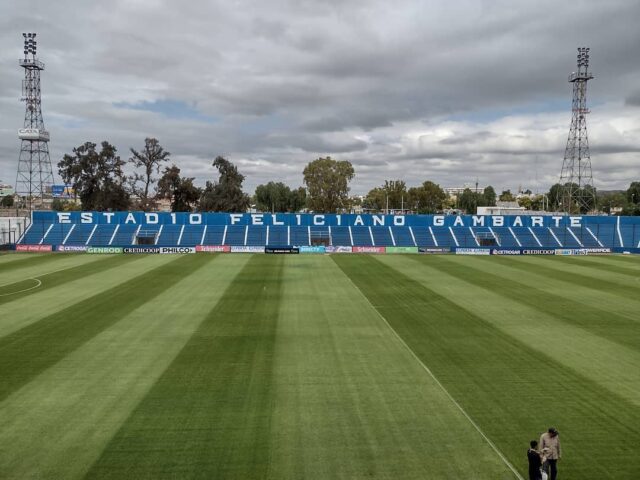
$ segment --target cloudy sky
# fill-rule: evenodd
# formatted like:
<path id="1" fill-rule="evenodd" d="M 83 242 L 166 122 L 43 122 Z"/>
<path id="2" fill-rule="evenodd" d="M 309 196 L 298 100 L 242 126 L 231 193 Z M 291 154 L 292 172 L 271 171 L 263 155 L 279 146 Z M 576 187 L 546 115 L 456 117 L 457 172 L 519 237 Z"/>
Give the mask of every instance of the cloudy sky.
<path id="1" fill-rule="evenodd" d="M 566 76 L 575 69 L 577 46 L 590 46 L 594 80 L 589 83 L 589 130 L 595 186 L 600 189 L 626 188 L 631 180 L 640 180 L 640 3 L 634 0 L 556 2 L 544 0 L 527 1 L 227 0 L 112 0 L 101 2 L 77 0 L 0 0 L 0 179 L 14 184 L 19 146 L 16 130 L 22 126 L 25 105 L 19 101 L 23 71 L 18 65 L 24 31 L 38 32 L 39 58 L 47 65 L 43 75 L 43 109 L 54 167 L 62 155 L 83 142 L 109 140 L 126 159 L 129 147 L 141 148 L 146 136 L 157 137 L 179 167 L 200 184 L 215 175 L 210 163 L 218 153 L 230 158 L 246 176 L 247 192 L 266 181 L 277 180 L 300 186 L 304 165 L 322 154 L 353 162 L 356 173 L 351 192 L 362 195 L 385 179 L 402 179 L 412 186 L 429 179 L 449 187 L 477 181 L 501 189 L 522 187 L 543 191 L 558 179 L 570 121 L 571 87 Z"/>

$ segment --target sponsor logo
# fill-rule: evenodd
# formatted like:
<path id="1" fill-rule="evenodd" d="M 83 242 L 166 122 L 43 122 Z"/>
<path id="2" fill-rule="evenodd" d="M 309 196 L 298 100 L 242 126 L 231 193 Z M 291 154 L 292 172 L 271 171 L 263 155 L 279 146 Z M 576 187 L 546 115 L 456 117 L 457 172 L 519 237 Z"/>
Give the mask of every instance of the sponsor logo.
<path id="1" fill-rule="evenodd" d="M 322 254 L 326 253 L 326 249 L 325 246 L 300 246 L 299 248 L 299 252 L 302 253 L 313 253 Z"/>
<path id="2" fill-rule="evenodd" d="M 230 252 L 232 247 L 228 246 L 196 246 L 196 252 L 214 253 L 221 252 Z"/>
<path id="3" fill-rule="evenodd" d="M 325 248 L 325 252 L 328 253 L 352 253 L 352 247 L 350 246 L 326 246 Z"/>
<path id="4" fill-rule="evenodd" d="M 386 253 L 395 254 L 397 254 L 418 253 L 419 252 L 417 247 L 386 247 L 385 249 Z"/>
<path id="5" fill-rule="evenodd" d="M 586 248 L 582 250 L 586 251 L 588 255 L 599 255 L 608 254 L 612 253 L 610 248 Z"/>
<path id="6" fill-rule="evenodd" d="M 300 253 L 300 251 L 298 247 L 265 247 L 264 249 L 264 253 L 271 254 L 296 254 Z"/>
<path id="7" fill-rule="evenodd" d="M 123 248 L 123 253 L 128 254 L 159 254 L 160 252 L 160 248 L 156 247 L 130 247 L 126 248 Z"/>
<path id="8" fill-rule="evenodd" d="M 352 252 L 355 253 L 368 253 L 381 254 L 385 253 L 385 247 L 365 246 L 355 246 L 353 247 L 352 248 Z"/>
<path id="9" fill-rule="evenodd" d="M 21 252 L 51 252 L 52 250 L 52 246 L 50 245 L 25 245 L 19 244 L 21 245 L 16 245 L 16 251 Z"/>
<path id="10" fill-rule="evenodd" d="M 265 247 L 263 246 L 231 246 L 231 253 L 265 253 Z"/>
<path id="11" fill-rule="evenodd" d="M 492 255 L 520 255 L 523 253 L 519 250 L 509 249 L 502 250 L 498 249 L 494 249 L 490 251 Z"/>
<path id="12" fill-rule="evenodd" d="M 555 250 L 551 249 L 526 249 L 522 250 L 522 255 L 553 255 L 555 254 Z"/>
<path id="13" fill-rule="evenodd" d="M 490 255 L 491 251 L 490 249 L 470 248 L 456 248 L 455 250 L 455 254 L 460 255 Z"/>
<path id="14" fill-rule="evenodd" d="M 451 249 L 447 248 L 436 248 L 426 247 L 422 248 L 423 247 L 419 248 L 419 253 L 432 254 L 440 254 L 449 253 Z"/>
<path id="15" fill-rule="evenodd" d="M 162 254 L 192 254 L 196 253 L 196 248 L 194 247 L 161 247 L 159 253 Z"/>
<path id="16" fill-rule="evenodd" d="M 61 246 L 57 246 L 56 251 L 63 252 L 86 252 L 88 247 L 84 246 L 69 246 L 59 245 Z"/>
<path id="17" fill-rule="evenodd" d="M 587 249 L 556 249 L 555 251 L 555 255 L 567 256 L 578 255 L 587 255 L 588 253 Z"/>
<path id="18" fill-rule="evenodd" d="M 88 247 L 86 251 L 89 254 L 119 254 L 123 253 L 123 248 L 121 247 Z"/>

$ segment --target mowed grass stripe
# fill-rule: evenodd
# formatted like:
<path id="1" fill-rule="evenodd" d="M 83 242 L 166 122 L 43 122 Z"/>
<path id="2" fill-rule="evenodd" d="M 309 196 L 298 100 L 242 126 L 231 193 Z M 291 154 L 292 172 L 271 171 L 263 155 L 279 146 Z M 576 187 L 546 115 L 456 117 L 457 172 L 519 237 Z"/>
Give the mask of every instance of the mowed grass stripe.
<path id="1" fill-rule="evenodd" d="M 81 478 L 96 460 L 123 423 L 176 356 L 202 321 L 223 295 L 228 286 L 247 260 L 246 256 L 208 254 L 199 256 L 202 268 L 182 272 L 180 281 L 152 300 L 131 311 L 121 320 L 102 332 L 44 372 L 0 404 L 0 478 L 39 478 L 66 479 Z"/>
<path id="2" fill-rule="evenodd" d="M 581 304 L 584 308 L 588 308 L 607 313 L 602 318 L 604 322 L 611 314 L 625 318 L 629 321 L 640 323 L 640 318 L 637 313 L 640 309 L 640 295 L 630 295 L 622 296 L 614 293 L 615 287 L 604 286 L 600 289 L 590 288 L 557 278 L 552 274 L 547 276 L 542 272 L 530 271 L 515 267 L 514 265 L 529 264 L 516 257 L 506 258 L 505 262 L 501 256 L 496 262 L 489 261 L 485 258 L 475 257 L 466 259 L 459 256 L 447 256 L 446 261 L 463 265 L 474 266 L 487 273 L 497 275 L 515 283 L 523 284 L 535 290 L 543 291 L 545 295 L 560 296 L 570 302 Z M 591 282 L 594 286 L 598 284 L 598 279 L 594 277 Z"/>
<path id="3" fill-rule="evenodd" d="M 408 277 L 441 295 L 445 296 L 461 307 L 473 312 L 495 327 L 525 344 L 595 382 L 640 407 L 640 352 L 620 345 L 579 327 L 564 322 L 553 315 L 542 312 L 533 306 L 526 305 L 483 286 L 476 285 L 429 266 L 429 262 L 417 262 L 410 256 L 396 257 L 376 257 L 382 262 L 400 271 Z M 469 264 L 478 260 L 468 257 Z"/>
<path id="4" fill-rule="evenodd" d="M 335 257 L 335 260 L 421 360 L 429 367 L 445 387 L 513 464 L 526 476 L 524 453 L 528 441 L 550 425 L 556 425 L 562 433 L 565 450 L 562 466 L 565 478 L 592 478 L 633 479 L 640 470 L 640 458 L 635 451 L 635 443 L 640 441 L 640 433 L 635 426 L 640 424 L 640 409 L 602 387 L 500 331 L 472 312 L 462 308 L 448 298 L 438 294 L 372 257 L 354 256 Z"/>
<path id="5" fill-rule="evenodd" d="M 428 258 L 413 256 L 416 261 L 423 262 L 434 268 L 472 284 L 534 308 L 549 315 L 553 316 L 567 323 L 589 331 L 597 335 L 640 352 L 640 322 L 636 320 L 588 305 L 568 299 L 564 296 L 549 293 L 524 283 L 489 272 L 484 266 L 495 259 L 490 258 L 488 263 L 485 259 L 470 260 L 457 258 L 446 258 L 446 256 L 433 256 Z M 531 270 L 536 273 L 540 271 L 537 265 L 533 265 Z M 509 266 L 520 264 L 517 262 L 510 262 Z M 495 263 L 500 264 L 500 259 Z M 572 287 L 567 285 L 567 289 Z"/>
<path id="6" fill-rule="evenodd" d="M 474 478 L 513 479 L 513 474 L 483 440 L 381 318 L 367 300 L 333 261 L 330 256 L 289 256 L 285 260 L 285 284 L 278 323 L 274 375 L 275 404 L 271 432 L 272 460 L 269 477 L 275 479 L 329 479 L 382 478 L 397 479 L 448 478 L 465 479 Z"/>
<path id="7" fill-rule="evenodd" d="M 66 282 L 62 285 L 35 292 L 29 299 L 29 306 L 25 309 L 25 302 L 19 299 L 11 301 L 2 305 L 2 315 L 0 319 L 0 337 L 8 335 L 55 313 L 70 307 L 90 297 L 98 295 L 131 279 L 173 260 L 171 256 L 165 255 L 163 259 L 153 255 L 126 255 L 135 258 L 119 265 L 118 269 L 110 269 Z M 123 255 L 113 255 L 108 258 L 115 258 Z"/>
<path id="8" fill-rule="evenodd" d="M 614 267 L 606 265 L 591 266 L 579 260 L 571 259 L 567 260 L 553 257 L 547 258 L 500 258 L 485 258 L 484 261 L 490 260 L 509 265 L 526 271 L 594 290 L 601 291 L 624 297 L 635 296 L 640 297 L 640 282 L 635 280 L 640 277 L 640 272 L 623 272 L 615 271 Z"/>
<path id="9" fill-rule="evenodd" d="M 70 267 L 57 271 L 40 275 L 36 275 L 31 278 L 13 283 L 0 286 L 0 305 L 21 299 L 27 296 L 52 288 L 64 285 L 64 284 L 84 277 L 93 274 L 104 272 L 110 269 L 119 267 L 123 264 L 135 260 L 136 256 L 118 255 L 105 258 L 98 258 L 92 262 Z M 37 279 L 40 284 L 34 283 L 34 279 Z M 34 288 L 34 285 L 39 285 Z"/>
<path id="10" fill-rule="evenodd" d="M 159 295 L 179 280 L 184 271 L 198 268 L 203 265 L 195 256 L 179 257 L 166 264 L 80 302 L 46 317 L 6 336 L 0 338 L 0 402 L 44 370 L 54 364 L 97 334 L 118 321 L 130 311 Z"/>
<path id="11" fill-rule="evenodd" d="M 91 255 L 63 254 L 49 254 L 48 256 L 38 257 L 43 262 L 32 263 L 4 272 L 0 272 L 0 285 L 10 284 L 16 282 L 25 280 L 37 276 L 51 273 L 84 264 L 88 264 L 99 260 L 99 256 Z M 55 260 L 44 260 L 47 258 Z"/>
<path id="12" fill-rule="evenodd" d="M 55 263 L 64 259 L 65 255 L 55 255 L 50 253 L 48 254 L 23 254 L 25 255 L 17 254 L 7 255 L 8 260 L 0 262 L 0 275 L 3 275 L 8 272 L 14 270 L 34 266 L 45 265 L 49 263 Z"/>
<path id="13" fill-rule="evenodd" d="M 601 256 L 579 256 L 571 258 L 572 257 L 558 257 L 558 261 L 574 265 L 588 267 L 597 269 L 599 271 L 617 273 L 634 277 L 636 279 L 640 278 L 640 263 L 632 264 L 623 264 L 615 261 L 618 257 L 614 255 L 605 255 Z"/>
<path id="14" fill-rule="evenodd" d="M 267 477 L 270 460 L 270 429 L 273 406 L 272 389 L 272 368 L 278 311 L 281 300 L 283 276 L 283 258 L 257 255 L 251 257 L 220 300 L 122 427 L 87 474 L 86 478 L 231 478 L 246 479 Z"/>

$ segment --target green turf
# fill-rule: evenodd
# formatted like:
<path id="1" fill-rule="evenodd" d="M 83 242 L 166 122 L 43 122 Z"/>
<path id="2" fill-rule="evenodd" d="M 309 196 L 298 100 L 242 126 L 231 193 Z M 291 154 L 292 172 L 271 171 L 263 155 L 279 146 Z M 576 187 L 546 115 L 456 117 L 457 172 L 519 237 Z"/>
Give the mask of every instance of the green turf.
<path id="1" fill-rule="evenodd" d="M 636 446 L 640 437 L 640 263 L 635 257 L 541 258 L 482 258 L 445 256 L 276 256 L 252 255 L 135 256 L 45 255 L 3 255 L 0 269 L 0 478 L 405 478 L 500 479 L 516 478 L 499 453 L 525 477 L 527 442 L 551 424 L 560 428 L 564 454 L 559 466 L 562 479 L 606 478 L 636 479 L 640 470 Z"/>

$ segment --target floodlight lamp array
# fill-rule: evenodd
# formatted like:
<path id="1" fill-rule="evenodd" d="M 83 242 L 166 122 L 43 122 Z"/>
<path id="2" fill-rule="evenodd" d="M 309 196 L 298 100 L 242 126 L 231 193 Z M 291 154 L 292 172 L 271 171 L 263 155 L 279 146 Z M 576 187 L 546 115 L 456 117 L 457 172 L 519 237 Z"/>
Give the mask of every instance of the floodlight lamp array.
<path id="1" fill-rule="evenodd" d="M 24 55 L 26 56 L 29 54 L 36 55 L 37 47 L 37 43 L 35 39 L 36 37 L 36 33 L 23 33 L 24 41 Z"/>

